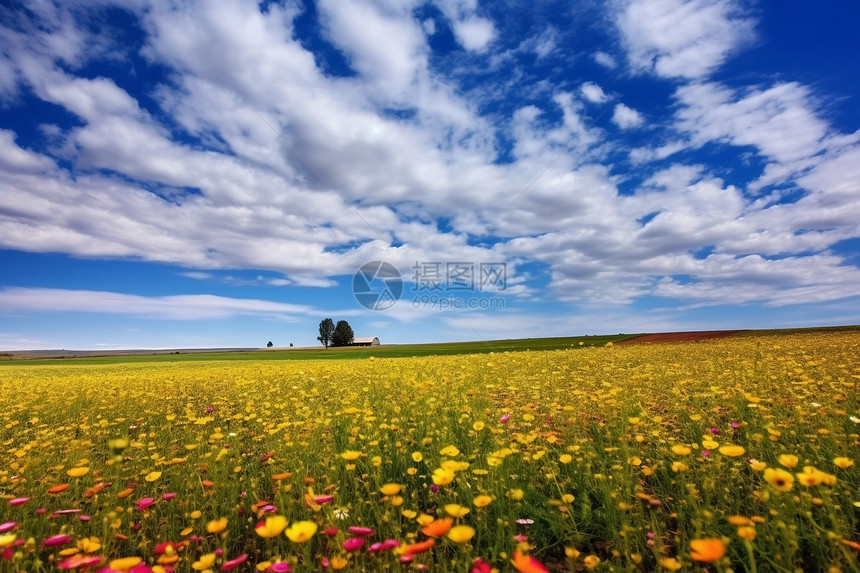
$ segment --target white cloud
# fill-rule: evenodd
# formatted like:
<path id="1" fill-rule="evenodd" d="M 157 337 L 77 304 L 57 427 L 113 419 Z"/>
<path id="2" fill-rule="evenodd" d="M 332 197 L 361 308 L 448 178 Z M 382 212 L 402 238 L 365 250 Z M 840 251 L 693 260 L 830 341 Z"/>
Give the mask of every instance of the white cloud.
<path id="1" fill-rule="evenodd" d="M 490 42 L 494 39 L 496 32 L 493 23 L 485 18 L 473 17 L 460 21 L 454 22 L 453 26 L 455 35 L 460 43 L 468 50 L 473 50 L 477 51 L 484 50 Z"/>
<path id="2" fill-rule="evenodd" d="M 203 320 L 246 315 L 269 316 L 309 315 L 316 316 L 320 314 L 320 310 L 310 306 L 251 299 L 239 299 L 205 294 L 161 296 L 144 296 L 102 291 L 15 287 L 0 290 L 0 304 L 6 311 L 69 312 L 103 313 L 183 320 Z"/>
<path id="3" fill-rule="evenodd" d="M 580 88 L 583 97 L 590 102 L 600 104 L 609 100 L 609 96 L 604 92 L 600 86 L 592 82 L 584 82 Z"/>
<path id="4" fill-rule="evenodd" d="M 593 59 L 599 64 L 604 67 L 610 70 L 617 68 L 617 64 L 616 60 L 612 56 L 605 52 L 599 51 L 592 54 Z"/>
<path id="5" fill-rule="evenodd" d="M 668 77 L 697 78 L 707 75 L 717 68 L 737 49 L 752 38 L 754 22 L 744 14 L 740 4 L 735 0 L 620 0 L 612 6 L 616 13 L 615 19 L 627 51 L 628 60 L 633 71 L 654 73 L 659 76 Z"/>
<path id="6" fill-rule="evenodd" d="M 612 120 L 620 129 L 630 129 L 640 127 L 644 122 L 644 120 L 640 113 L 622 103 L 617 103 L 614 109 Z"/>

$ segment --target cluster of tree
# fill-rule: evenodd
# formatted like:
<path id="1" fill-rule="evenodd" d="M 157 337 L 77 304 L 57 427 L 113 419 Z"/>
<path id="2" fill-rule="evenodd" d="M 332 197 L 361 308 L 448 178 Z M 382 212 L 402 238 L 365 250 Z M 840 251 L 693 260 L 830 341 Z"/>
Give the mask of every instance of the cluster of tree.
<path id="1" fill-rule="evenodd" d="M 331 318 L 325 318 L 319 325 L 319 336 L 316 338 L 327 348 L 330 346 L 344 346 L 352 344 L 354 337 L 354 333 L 347 321 L 343 320 L 338 321 L 336 325 Z"/>

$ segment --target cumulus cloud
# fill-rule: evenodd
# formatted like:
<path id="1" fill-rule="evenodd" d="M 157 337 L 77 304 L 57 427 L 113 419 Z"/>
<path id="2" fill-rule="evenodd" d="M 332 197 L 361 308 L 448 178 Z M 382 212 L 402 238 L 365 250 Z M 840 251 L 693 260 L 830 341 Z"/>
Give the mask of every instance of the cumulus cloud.
<path id="1" fill-rule="evenodd" d="M 644 123 L 644 119 L 640 113 L 622 103 L 617 103 L 614 109 L 612 120 L 620 129 L 630 129 L 639 127 Z"/>
<path id="2" fill-rule="evenodd" d="M 600 104 L 598 103 L 603 103 L 609 100 L 609 96 L 604 92 L 600 86 L 592 82 L 584 82 L 580 88 L 580 90 L 584 98 L 590 102 Z"/>
<path id="3" fill-rule="evenodd" d="M 751 39 L 754 28 L 754 21 L 744 14 L 740 4 L 734 0 L 620 0 L 617 4 L 616 22 L 627 51 L 628 62 L 634 71 L 652 73 L 664 77 L 696 78 L 705 76 L 717 68 L 736 50 Z"/>

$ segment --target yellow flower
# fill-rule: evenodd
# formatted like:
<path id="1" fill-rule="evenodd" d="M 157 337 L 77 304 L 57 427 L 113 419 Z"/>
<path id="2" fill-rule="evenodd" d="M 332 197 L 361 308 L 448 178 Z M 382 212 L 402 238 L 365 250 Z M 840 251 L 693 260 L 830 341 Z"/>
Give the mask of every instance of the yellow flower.
<path id="1" fill-rule="evenodd" d="M 485 425 L 486 424 L 482 421 L 476 421 L 473 425 L 473 429 L 476 431 L 480 431 L 484 429 Z"/>
<path id="2" fill-rule="evenodd" d="M 216 520 L 210 521 L 207 525 L 207 531 L 210 533 L 214 533 L 216 534 L 221 532 L 226 528 L 228 521 L 227 517 L 223 517 Z"/>
<path id="3" fill-rule="evenodd" d="M 595 568 L 600 562 L 600 558 L 597 556 L 592 554 L 585 557 L 584 559 L 584 563 L 587 569 L 591 570 Z M 610 341 L 609 345 L 613 344 Z"/>
<path id="4" fill-rule="evenodd" d="M 743 526 L 738 528 L 737 532 L 739 537 L 744 539 L 751 540 L 755 539 L 756 535 L 756 531 L 754 527 L 750 526 Z"/>
<path id="5" fill-rule="evenodd" d="M 787 454 L 783 454 L 778 457 L 780 464 L 788 468 L 794 468 L 798 463 L 798 457 L 794 455 Z"/>
<path id="6" fill-rule="evenodd" d="M 567 464 L 571 463 L 572 459 L 572 456 L 568 454 L 564 454 L 560 456 L 559 461 L 563 464 Z"/>
<path id="7" fill-rule="evenodd" d="M 127 558 L 114 559 L 109 562 L 109 568 L 116 571 L 123 572 L 123 573 L 128 571 L 143 561 L 140 557 L 125 557 Z"/>
<path id="8" fill-rule="evenodd" d="M 704 439 L 702 443 L 703 448 L 711 450 L 715 449 L 719 447 L 719 443 L 713 440 L 709 439 Z"/>
<path id="9" fill-rule="evenodd" d="M 753 522 L 749 518 L 739 515 L 733 515 L 728 518 L 729 523 L 736 526 L 743 526 L 751 524 Z"/>
<path id="10" fill-rule="evenodd" d="M 294 523 L 286 530 L 285 535 L 292 541 L 298 543 L 302 543 L 310 539 L 316 532 L 318 527 L 316 523 L 309 521 L 300 521 Z"/>
<path id="11" fill-rule="evenodd" d="M 812 469 L 815 471 L 805 471 L 802 473 L 797 473 L 797 479 L 799 483 L 807 487 L 810 487 L 818 485 L 823 482 L 823 472 L 818 471 L 808 467 L 807 469 Z"/>
<path id="12" fill-rule="evenodd" d="M 420 452 L 416 451 L 411 454 L 411 456 L 414 462 L 421 462 L 423 459 L 423 454 Z"/>
<path id="13" fill-rule="evenodd" d="M 669 557 L 661 558 L 659 562 L 661 567 L 669 571 L 673 572 L 681 569 L 683 565 L 675 558 Z"/>
<path id="14" fill-rule="evenodd" d="M 726 549 L 725 543 L 719 538 L 696 539 L 690 542 L 690 555 L 694 560 L 708 563 L 716 561 L 720 559 L 725 555 Z"/>
<path id="15" fill-rule="evenodd" d="M 349 450 L 339 454 L 344 460 L 351 461 L 357 460 L 363 453 L 359 451 Z"/>
<path id="16" fill-rule="evenodd" d="M 192 564 L 192 568 L 198 571 L 202 571 L 209 570 L 215 562 L 216 558 L 216 553 L 210 553 L 201 556 L 200 559 Z"/>
<path id="17" fill-rule="evenodd" d="M 580 554 L 580 550 L 579 552 L 576 548 L 570 547 L 565 547 L 565 552 L 566 556 L 570 559 L 576 559 Z"/>
<path id="18" fill-rule="evenodd" d="M 471 540 L 475 533 L 474 528 L 466 525 L 459 525 L 451 528 L 448 532 L 447 536 L 455 542 L 458 543 L 465 543 Z"/>
<path id="19" fill-rule="evenodd" d="M 442 486 L 449 484 L 454 480 L 455 474 L 452 470 L 441 468 L 437 468 L 434 472 L 432 478 L 434 484 Z"/>
<path id="20" fill-rule="evenodd" d="M 511 499 L 515 501 L 519 501 L 523 499 L 524 493 L 522 489 L 516 488 L 518 489 L 512 489 L 508 491 L 507 496 Z"/>
<path id="21" fill-rule="evenodd" d="M 453 517 L 457 518 L 462 517 L 469 513 L 469 509 L 459 504 L 446 504 L 444 507 L 446 512 Z"/>
<path id="22" fill-rule="evenodd" d="M 153 482 L 157 480 L 161 477 L 162 473 L 162 472 L 158 471 L 154 471 L 147 474 L 144 479 L 148 482 Z"/>
<path id="23" fill-rule="evenodd" d="M 838 457 L 833 459 L 833 463 L 838 467 L 842 469 L 846 469 L 854 464 L 854 462 L 852 459 L 845 457 Z"/>
<path id="24" fill-rule="evenodd" d="M 681 472 L 685 471 L 689 468 L 688 467 L 685 463 L 678 461 L 674 461 L 672 464 L 671 469 L 675 472 Z"/>
<path id="25" fill-rule="evenodd" d="M 482 495 L 484 494 L 476 496 L 473 500 L 473 504 L 477 507 L 482 507 L 486 506 L 491 503 L 492 499 L 489 495 Z"/>
<path id="26" fill-rule="evenodd" d="M 68 476 L 73 477 L 81 477 L 89 472 L 89 467 L 77 467 L 70 469 L 66 472 Z"/>
<path id="27" fill-rule="evenodd" d="M 672 452 L 678 455 L 687 455 L 691 453 L 691 449 L 687 446 L 679 444 L 676 444 L 671 447 Z"/>
<path id="28" fill-rule="evenodd" d="M 8 533 L 10 534 L 0 535 L 0 547 L 8 547 L 14 543 L 17 538 L 17 535 L 13 533 Z"/>
<path id="29" fill-rule="evenodd" d="M 345 558 L 336 556 L 330 560 L 331 565 L 334 570 L 339 570 L 345 568 L 349 561 Z"/>
<path id="30" fill-rule="evenodd" d="M 265 522 L 261 525 L 258 525 L 255 529 L 256 533 L 262 537 L 267 538 L 273 538 L 277 536 L 282 532 L 283 532 L 287 525 L 287 521 L 286 517 L 279 515 L 275 515 L 266 518 Z"/>
<path id="31" fill-rule="evenodd" d="M 563 495 L 562 496 L 562 500 L 563 502 L 568 504 L 572 503 L 575 499 L 575 496 L 571 494 L 565 494 Z"/>
<path id="32" fill-rule="evenodd" d="M 387 483 L 380 488 L 380 490 L 383 495 L 390 496 L 397 495 L 401 491 L 402 487 L 400 484 L 392 483 Z"/>
<path id="33" fill-rule="evenodd" d="M 738 457 L 744 454 L 746 451 L 742 446 L 734 445 L 727 445 L 719 448 L 719 452 L 724 455 L 730 457 Z"/>
<path id="34" fill-rule="evenodd" d="M 790 473 L 785 470 L 776 468 L 767 468 L 764 473 L 764 479 L 773 487 L 779 491 L 786 492 L 791 490 L 794 482 L 794 478 Z"/>
<path id="35" fill-rule="evenodd" d="M 458 448 L 452 445 L 450 445 L 440 450 L 440 454 L 444 456 L 450 457 L 454 457 L 458 456 L 460 452 Z"/>
<path id="36" fill-rule="evenodd" d="M 191 512 L 190 516 L 192 519 L 196 519 L 200 518 L 202 514 L 199 510 L 196 510 Z"/>
<path id="37" fill-rule="evenodd" d="M 416 517 L 417 513 L 417 512 L 413 510 L 406 509 L 401 511 L 401 515 L 406 518 L 408 519 L 412 519 Z"/>
<path id="38" fill-rule="evenodd" d="M 762 471 L 767 467 L 767 463 L 765 462 L 755 461 L 750 464 L 750 466 L 753 470 L 758 471 Z"/>

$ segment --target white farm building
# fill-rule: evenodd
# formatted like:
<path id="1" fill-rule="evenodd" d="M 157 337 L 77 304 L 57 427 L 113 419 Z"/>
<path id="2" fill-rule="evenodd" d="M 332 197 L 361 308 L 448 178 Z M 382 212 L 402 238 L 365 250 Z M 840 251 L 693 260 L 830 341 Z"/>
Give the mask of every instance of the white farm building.
<path id="1" fill-rule="evenodd" d="M 378 337 L 354 337 L 352 344 L 354 346 L 380 346 L 380 341 Z"/>

